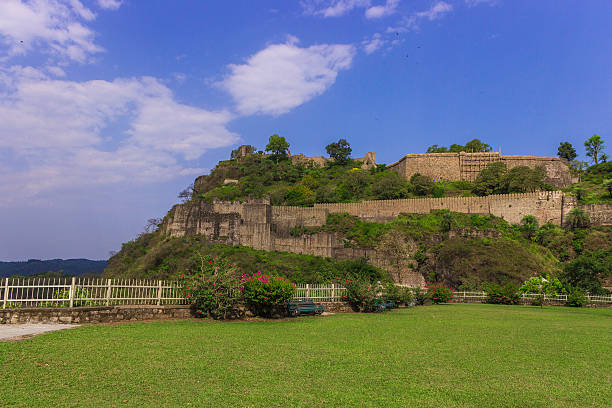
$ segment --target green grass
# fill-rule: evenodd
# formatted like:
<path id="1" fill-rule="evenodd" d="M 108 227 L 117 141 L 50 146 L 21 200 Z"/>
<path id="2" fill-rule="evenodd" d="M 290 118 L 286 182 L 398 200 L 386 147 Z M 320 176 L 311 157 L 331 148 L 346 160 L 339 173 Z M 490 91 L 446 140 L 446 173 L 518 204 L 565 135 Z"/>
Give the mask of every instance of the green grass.
<path id="1" fill-rule="evenodd" d="M 407 309 L 380 314 L 346 314 L 286 321 L 246 322 L 181 321 L 125 324 L 114 326 L 89 326 L 42 335 L 22 342 L 0 344 L 0 405 L 13 407 L 50 406 L 195 406 L 329 407 L 333 406 L 418 407 L 539 407 L 612 406 L 612 310 L 453 304 Z"/>

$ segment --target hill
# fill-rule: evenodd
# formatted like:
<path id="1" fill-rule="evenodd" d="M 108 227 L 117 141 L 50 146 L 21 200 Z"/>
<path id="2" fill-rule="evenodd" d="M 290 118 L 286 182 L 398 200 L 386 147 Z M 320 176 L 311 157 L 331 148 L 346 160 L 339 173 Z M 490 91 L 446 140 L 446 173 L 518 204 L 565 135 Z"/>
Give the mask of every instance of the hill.
<path id="1" fill-rule="evenodd" d="M 86 274 L 101 274 L 107 266 L 107 261 L 99 260 L 77 259 L 61 259 L 43 260 L 31 259 L 27 261 L 17 262 L 0 262 L 0 277 L 22 276 L 26 276 L 46 274 L 50 272 L 56 275 L 61 272 L 65 275 L 70 276 L 78 276 Z"/>

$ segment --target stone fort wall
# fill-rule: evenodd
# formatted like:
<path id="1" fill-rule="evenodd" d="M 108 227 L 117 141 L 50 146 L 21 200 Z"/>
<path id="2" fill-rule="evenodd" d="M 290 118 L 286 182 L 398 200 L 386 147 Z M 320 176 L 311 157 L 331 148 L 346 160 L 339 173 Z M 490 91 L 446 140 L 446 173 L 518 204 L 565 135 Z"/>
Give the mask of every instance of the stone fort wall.
<path id="1" fill-rule="evenodd" d="M 261 250 L 290 252 L 342 259 L 368 258 L 370 263 L 389 271 L 398 283 L 416 286 L 424 285 L 423 277 L 412 270 L 410 260 L 406 260 L 402 273 L 397 273 L 397 263 L 373 249 L 345 248 L 343 240 L 335 234 L 326 232 L 293 236 L 290 231 L 295 227 L 309 227 L 325 225 L 329 213 L 348 213 L 368 221 L 384 222 L 392 219 L 403 213 L 428 213 L 433 210 L 443 209 L 470 214 L 492 214 L 503 218 L 511 223 L 519 223 L 525 215 L 534 215 L 542 225 L 547 222 L 562 225 L 568 212 L 576 206 L 575 198 L 566 196 L 560 191 L 497 195 L 482 197 L 457 197 L 367 201 L 356 203 L 318 204 L 309 208 L 284 206 L 271 206 L 268 199 L 257 199 L 242 203 L 218 201 L 207 203 L 202 200 L 173 206 L 161 226 L 162 233 L 176 237 L 200 234 L 213 241 L 223 242 L 229 245 L 242 245 Z M 607 204 L 581 206 L 590 216 L 594 225 L 612 225 L 612 205 Z"/>
<path id="2" fill-rule="evenodd" d="M 559 188 L 571 184 L 572 180 L 567 163 L 559 158 L 555 157 L 501 155 L 497 152 L 477 153 L 437 153 L 407 154 L 396 162 L 389 164 L 387 168 L 398 173 L 403 178 L 407 180 L 415 173 L 419 173 L 437 180 L 461 180 L 474 181 L 480 171 L 490 164 L 496 162 L 504 162 L 509 169 L 519 166 L 526 166 L 532 168 L 540 166 L 545 170 L 545 182 Z"/>

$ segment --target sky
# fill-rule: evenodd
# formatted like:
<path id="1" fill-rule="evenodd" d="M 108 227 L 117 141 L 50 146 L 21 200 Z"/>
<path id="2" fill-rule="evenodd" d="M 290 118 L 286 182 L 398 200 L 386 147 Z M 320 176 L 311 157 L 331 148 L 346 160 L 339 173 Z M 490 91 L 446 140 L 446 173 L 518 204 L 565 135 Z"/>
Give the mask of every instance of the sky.
<path id="1" fill-rule="evenodd" d="M 504 154 L 556 155 L 558 144 L 565 140 L 575 145 L 581 160 L 586 160 L 583 142 L 595 133 L 612 145 L 612 3 L 607 0 L 274 0 L 179 0 L 0 0 L 0 261 L 63 258 L 103 259 L 142 232 L 148 218 L 162 217 L 178 201 L 177 194 L 242 143 L 264 148 L 270 135 L 279 134 L 288 140 L 292 154 L 325 155 L 325 146 L 343 137 L 350 142 L 355 158 L 373 150 L 378 163 L 392 163 L 407 153 L 425 152 L 429 145 L 462 144 L 477 137 Z"/>

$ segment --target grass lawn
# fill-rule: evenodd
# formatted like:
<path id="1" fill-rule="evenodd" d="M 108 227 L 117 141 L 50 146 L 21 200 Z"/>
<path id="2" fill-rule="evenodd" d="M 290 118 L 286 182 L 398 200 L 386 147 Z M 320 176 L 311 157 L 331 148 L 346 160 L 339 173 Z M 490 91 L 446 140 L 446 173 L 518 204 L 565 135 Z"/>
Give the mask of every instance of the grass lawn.
<path id="1" fill-rule="evenodd" d="M 450 304 L 406 309 L 379 314 L 344 314 L 273 322 L 220 322 L 199 320 L 124 324 L 113 326 L 88 326 L 46 334 L 22 342 L 0 343 L 0 407 L 61 406 L 180 406 L 371 407 L 541 407 L 612 406 L 612 310 L 463 304 Z"/>

